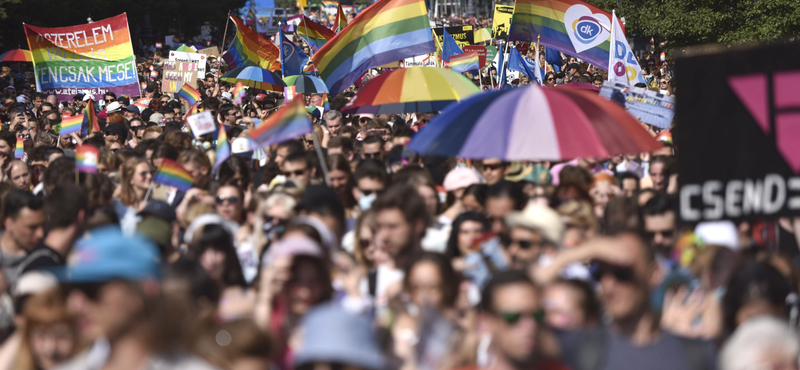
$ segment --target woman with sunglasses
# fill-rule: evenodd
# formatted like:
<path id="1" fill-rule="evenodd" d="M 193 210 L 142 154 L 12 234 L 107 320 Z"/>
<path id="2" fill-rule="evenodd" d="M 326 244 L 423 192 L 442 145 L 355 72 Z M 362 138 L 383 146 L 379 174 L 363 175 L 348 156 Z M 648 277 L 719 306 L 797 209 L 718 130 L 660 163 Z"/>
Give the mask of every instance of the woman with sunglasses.
<path id="1" fill-rule="evenodd" d="M 126 235 L 132 235 L 135 231 L 137 220 L 137 213 L 145 208 L 146 203 L 144 200 L 153 178 L 153 170 L 146 158 L 130 158 L 123 163 L 121 177 L 121 184 L 114 195 L 114 201 L 115 211 L 120 220 L 121 227 Z"/>
<path id="2" fill-rule="evenodd" d="M 555 73 L 553 72 L 548 72 L 545 74 L 544 81 L 544 85 L 548 87 L 554 87 L 555 85 Z"/>

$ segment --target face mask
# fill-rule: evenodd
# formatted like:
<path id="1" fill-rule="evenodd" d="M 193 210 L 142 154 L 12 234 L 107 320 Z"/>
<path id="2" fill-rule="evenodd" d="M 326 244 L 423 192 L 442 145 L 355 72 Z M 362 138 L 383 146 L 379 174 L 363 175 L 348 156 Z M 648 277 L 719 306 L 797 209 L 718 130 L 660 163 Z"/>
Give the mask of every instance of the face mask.
<path id="1" fill-rule="evenodd" d="M 375 201 L 377 197 L 377 193 L 372 193 L 374 194 L 367 195 L 363 195 L 359 200 L 359 206 L 363 212 L 371 208 L 371 204 Z"/>

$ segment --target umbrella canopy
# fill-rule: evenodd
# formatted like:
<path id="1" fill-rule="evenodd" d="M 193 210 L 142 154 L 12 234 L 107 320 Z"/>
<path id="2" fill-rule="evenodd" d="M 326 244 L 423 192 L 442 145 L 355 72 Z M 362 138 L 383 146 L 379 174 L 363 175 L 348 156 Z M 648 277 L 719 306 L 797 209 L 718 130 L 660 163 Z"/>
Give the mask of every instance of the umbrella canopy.
<path id="1" fill-rule="evenodd" d="M 294 75 L 292 76 L 288 76 L 283 79 L 287 86 L 296 86 L 296 92 L 309 94 L 312 93 L 328 93 L 329 91 L 323 80 L 317 77 L 305 75 Z"/>
<path id="2" fill-rule="evenodd" d="M 249 66 L 247 67 L 241 67 L 233 69 L 221 77 L 222 82 L 223 81 L 232 83 L 241 82 L 246 86 L 259 89 L 273 91 L 283 91 L 283 89 L 286 85 L 276 73 L 268 70 L 253 66 Z"/>
<path id="3" fill-rule="evenodd" d="M 193 47 L 188 46 L 185 44 L 183 44 L 174 50 L 176 51 L 183 52 L 195 53 L 198 51 Z"/>
<path id="4" fill-rule="evenodd" d="M 582 89 L 598 92 L 600 91 L 600 88 L 599 88 L 595 86 L 591 83 L 579 82 L 568 82 L 570 83 L 556 85 L 555 87 L 559 88 L 566 87 Z"/>
<path id="5" fill-rule="evenodd" d="M 460 74 L 447 69 L 427 67 L 412 67 L 398 69 L 384 73 L 368 81 L 343 109 L 343 113 L 371 113 L 375 114 L 392 113 L 437 112 L 454 102 L 460 101 L 472 95 L 479 93 L 480 89 L 471 81 Z"/>
<path id="6" fill-rule="evenodd" d="M 4 54 L 0 54 L 0 62 L 32 62 L 31 52 L 27 50 L 21 49 L 15 49 L 2 53 Z"/>
<path id="7" fill-rule="evenodd" d="M 571 88 L 551 89 L 531 86 L 477 95 L 451 106 L 435 118 L 415 135 L 407 148 L 411 151 L 430 155 L 453 156 L 476 159 L 497 158 L 508 161 L 545 160 L 567 160 L 582 157 L 606 158 L 617 155 L 656 151 L 662 147 L 643 127 L 618 104 L 605 99 L 593 92 Z"/>
<path id="8" fill-rule="evenodd" d="M 475 30 L 474 33 L 474 43 L 476 44 L 492 40 L 491 32 L 491 28 L 480 28 L 482 29 Z"/>

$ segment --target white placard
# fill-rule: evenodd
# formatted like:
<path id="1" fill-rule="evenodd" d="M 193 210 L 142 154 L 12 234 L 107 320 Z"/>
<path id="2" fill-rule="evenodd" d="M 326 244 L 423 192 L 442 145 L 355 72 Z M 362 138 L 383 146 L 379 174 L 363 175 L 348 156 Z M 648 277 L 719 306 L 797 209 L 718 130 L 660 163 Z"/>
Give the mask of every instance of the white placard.
<path id="1" fill-rule="evenodd" d="M 174 51 L 170 51 L 168 61 L 192 62 L 198 64 L 197 73 L 197 79 L 205 79 L 206 69 L 206 60 L 207 56 L 203 54 Z"/>
<path id="2" fill-rule="evenodd" d="M 216 130 L 215 123 L 214 119 L 210 111 L 206 111 L 201 113 L 195 114 L 187 117 L 187 121 L 191 129 L 193 135 L 197 138 L 205 134 L 214 132 Z"/>

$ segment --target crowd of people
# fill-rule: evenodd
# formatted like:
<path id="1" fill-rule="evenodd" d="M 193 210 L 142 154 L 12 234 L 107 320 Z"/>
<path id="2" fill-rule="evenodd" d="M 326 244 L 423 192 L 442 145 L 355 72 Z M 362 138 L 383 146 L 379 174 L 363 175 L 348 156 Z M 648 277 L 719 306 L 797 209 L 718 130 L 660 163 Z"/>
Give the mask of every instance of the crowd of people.
<path id="1" fill-rule="evenodd" d="M 561 163 L 491 159 L 427 157 L 408 152 L 404 147 L 437 113 L 385 114 L 341 114 L 359 86 L 332 97 L 326 110 L 320 93 L 304 95 L 313 132 L 266 148 L 256 148 L 245 135 L 284 104 L 283 94 L 250 90 L 242 104 L 234 104 L 233 85 L 219 80 L 227 67 L 209 57 L 206 75 L 197 81 L 201 111 L 209 112 L 226 132 L 232 155 L 215 169 L 217 141 L 211 133 L 194 138 L 184 122 L 188 104 L 170 93 L 165 95 L 149 71 L 159 72 L 164 59 L 159 51 L 138 60 L 147 109 L 133 105 L 137 97 L 79 94 L 66 101 L 38 92 L 32 76 L 3 70 L 0 145 L 2 224 L 0 242 L 0 368 L 7 369 L 574 369 L 797 369 L 800 346 L 797 333 L 800 304 L 797 221 L 681 224 L 677 218 L 677 154 L 670 132 L 649 128 L 663 146 L 659 151 L 608 158 L 579 158 Z M 61 119 L 81 113 L 91 101 L 96 103 L 101 132 L 58 135 Z M 153 175 L 165 160 L 177 161 L 194 179 L 187 192 L 154 183 Z M 545 86 L 597 78 L 580 61 L 564 59 L 564 76 L 547 73 Z M 99 149 L 97 173 L 76 172 L 75 147 L 88 144 Z M 642 64 L 671 95 L 671 69 L 647 56 Z M 781 238 L 766 238 L 771 226 Z M 14 155 L 19 138 L 24 156 Z"/>

